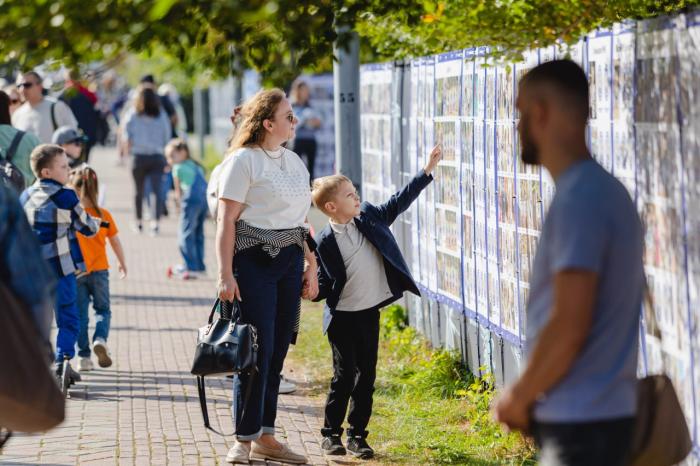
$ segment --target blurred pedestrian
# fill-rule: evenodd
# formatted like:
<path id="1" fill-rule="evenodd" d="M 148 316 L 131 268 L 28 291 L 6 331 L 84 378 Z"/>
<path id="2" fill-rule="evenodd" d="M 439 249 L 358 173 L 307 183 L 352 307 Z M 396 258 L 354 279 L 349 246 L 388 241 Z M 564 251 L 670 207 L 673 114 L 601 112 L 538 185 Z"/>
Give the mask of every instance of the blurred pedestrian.
<path id="1" fill-rule="evenodd" d="M 163 83 L 158 87 L 158 92 L 161 97 L 161 99 L 166 98 L 172 103 L 177 118 L 175 122 L 175 132 L 179 138 L 187 140 L 187 121 L 186 114 L 181 102 L 180 95 L 174 85 L 167 83 Z"/>
<path id="2" fill-rule="evenodd" d="M 310 174 L 310 180 L 314 181 L 314 169 L 317 152 L 317 147 L 316 134 L 321 126 L 321 121 L 319 115 L 310 103 L 310 90 L 308 85 L 304 80 L 297 79 L 292 85 L 290 95 L 290 100 L 295 115 L 299 122 L 296 129 L 296 136 L 293 142 L 293 149 L 299 156 L 306 160 L 307 167 Z"/>
<path id="3" fill-rule="evenodd" d="M 68 104 L 74 115 L 78 123 L 78 127 L 86 137 L 82 147 L 81 161 L 89 163 L 89 157 L 92 147 L 96 144 L 98 128 L 98 114 L 95 106 L 97 102 L 97 95 L 85 87 L 81 81 L 81 75 L 77 69 L 71 69 L 66 71 L 65 78 L 65 87 L 59 98 Z"/>
<path id="4" fill-rule="evenodd" d="M 10 116 L 21 106 L 23 102 L 19 92 L 15 85 L 9 85 L 4 87 L 3 91 L 8 95 L 9 99 L 9 108 Z"/>
<path id="5" fill-rule="evenodd" d="M 206 198 L 207 183 L 203 168 L 191 158 L 188 144 L 182 139 L 174 139 L 166 146 L 165 154 L 172 171 L 176 196 L 176 201 L 180 206 L 180 218 L 178 234 L 179 247 L 184 263 L 172 269 L 172 274 L 180 278 L 196 278 L 205 272 L 204 253 L 204 224 L 207 217 L 208 208 Z"/>
<path id="6" fill-rule="evenodd" d="M 36 136 L 41 143 L 50 143 L 54 131 L 62 126 L 78 127 L 78 123 L 71 110 L 65 102 L 45 96 L 41 77 L 36 71 L 28 71 L 18 76 L 17 87 L 24 102 L 12 115 L 12 122 L 14 127 Z"/>
<path id="7" fill-rule="evenodd" d="M 164 154 L 164 149 L 169 140 L 172 133 L 170 123 L 165 112 L 161 109 L 160 102 L 157 95 L 151 87 L 140 87 L 137 93 L 135 105 L 124 118 L 124 126 L 127 152 L 132 155 L 132 174 L 134 179 L 136 191 L 135 200 L 136 228 L 140 233 L 143 229 L 142 220 L 145 180 L 149 179 L 156 198 L 151 204 L 152 210 L 150 231 L 154 236 L 159 230 L 159 221 L 162 213 L 161 184 L 166 161 Z"/>
<path id="8" fill-rule="evenodd" d="M 540 450 L 540 464 L 547 466 L 562 465 L 624 465 L 628 463 L 636 413 L 636 376 L 639 345 L 639 319 L 645 282 L 642 256 L 643 248 L 642 226 L 634 204 L 624 186 L 593 159 L 586 145 L 586 127 L 589 111 L 589 86 L 584 71 L 571 60 L 556 60 L 536 66 L 520 80 L 517 102 L 522 159 L 524 163 L 545 166 L 555 181 L 557 189 L 544 223 L 533 268 L 527 311 L 527 364 L 520 378 L 504 391 L 495 408 L 496 418 L 511 429 L 532 433 Z"/>
<path id="9" fill-rule="evenodd" d="M 88 138 L 79 130 L 68 126 L 64 126 L 57 129 L 52 136 L 52 143 L 61 146 L 69 157 L 69 164 L 71 168 L 75 168 L 82 164 L 83 145 L 88 142 Z"/>
<path id="10" fill-rule="evenodd" d="M 85 263 L 86 273 L 77 279 L 77 301 L 79 320 L 79 327 L 77 340 L 79 361 L 77 369 L 81 372 L 93 370 L 90 343 L 97 357 L 99 366 L 104 368 L 112 366 L 111 355 L 107 345 L 110 328 L 111 314 L 109 280 L 109 265 L 106 248 L 108 240 L 117 258 L 120 278 L 126 278 L 127 270 L 123 248 L 118 235 L 118 228 L 110 212 L 106 209 L 98 205 L 99 184 L 96 172 L 85 163 L 71 173 L 70 186 L 77 192 L 82 206 L 88 214 L 101 220 L 100 228 L 96 236 L 88 237 L 79 233 L 78 240 Z M 88 335 L 89 315 L 90 301 L 96 314 L 95 330 L 91 340 Z"/>
<path id="11" fill-rule="evenodd" d="M 37 137 L 32 134 L 19 130 L 11 125 L 11 98 L 4 92 L 0 91 L 0 151 L 2 151 L 2 156 L 11 162 L 20 171 L 24 178 L 25 183 L 25 187 L 30 185 L 34 182 L 35 178 L 30 165 L 30 156 L 33 149 L 40 143 Z"/>

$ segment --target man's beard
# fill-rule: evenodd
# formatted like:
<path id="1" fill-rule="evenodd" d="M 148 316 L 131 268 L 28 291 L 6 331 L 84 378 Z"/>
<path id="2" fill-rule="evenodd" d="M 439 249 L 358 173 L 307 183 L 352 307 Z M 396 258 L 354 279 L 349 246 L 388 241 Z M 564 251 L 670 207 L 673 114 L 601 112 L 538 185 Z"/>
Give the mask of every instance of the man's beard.
<path id="1" fill-rule="evenodd" d="M 529 133 L 529 127 L 527 117 L 521 116 L 521 120 L 519 135 L 520 135 L 521 155 L 521 160 L 528 165 L 540 165 L 539 152 Z"/>

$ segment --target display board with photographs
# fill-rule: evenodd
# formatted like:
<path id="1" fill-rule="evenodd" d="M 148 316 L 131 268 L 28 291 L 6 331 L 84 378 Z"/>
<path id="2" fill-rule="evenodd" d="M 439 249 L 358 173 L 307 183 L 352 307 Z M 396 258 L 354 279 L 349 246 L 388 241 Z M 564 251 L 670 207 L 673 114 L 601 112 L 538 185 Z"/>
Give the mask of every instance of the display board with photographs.
<path id="1" fill-rule="evenodd" d="M 611 66 L 613 50 L 613 41 L 612 30 L 598 30 L 589 36 L 588 47 L 589 103 L 589 132 L 590 138 L 589 145 L 592 154 L 601 165 L 609 171 L 613 173 L 612 130 L 612 84 L 613 72 Z"/>
<path id="2" fill-rule="evenodd" d="M 391 160 L 391 99 L 392 67 L 389 63 L 361 66 L 360 77 L 361 120 L 360 118 L 362 162 L 362 197 L 369 202 L 377 204 L 381 203 L 388 199 L 387 189 L 392 187 L 390 166 Z"/>
<path id="3" fill-rule="evenodd" d="M 664 368 L 672 379 L 686 413 L 690 414 L 695 401 L 694 383 L 688 350 L 690 343 L 688 303 L 688 277 L 686 268 L 684 187 L 685 155 L 681 143 L 681 126 L 679 122 L 680 70 L 679 47 L 681 32 L 685 27 L 684 17 L 656 19 L 640 22 L 637 27 L 635 75 L 636 79 L 635 122 L 637 149 L 637 204 L 645 229 L 645 264 L 648 283 L 654 302 L 654 312 L 662 337 L 659 351 L 654 351 L 658 346 L 652 345 L 646 353 L 648 369 L 655 372 Z M 655 338 L 648 334 L 646 340 L 652 342 Z"/>
<path id="4" fill-rule="evenodd" d="M 494 133 L 496 190 L 495 223 L 497 227 L 496 261 L 495 265 L 498 273 L 498 285 L 500 316 L 499 326 L 519 342 L 520 336 L 518 294 L 518 261 L 516 245 L 517 240 L 516 205 L 516 162 L 518 155 L 515 151 L 516 128 L 515 123 L 515 71 L 513 66 L 496 66 L 495 70 L 496 80 L 495 92 L 496 124 Z"/>
<path id="5" fill-rule="evenodd" d="M 522 349 L 532 269 L 544 218 L 555 193 L 555 183 L 546 170 L 523 164 L 518 133 L 519 116 L 515 105 L 518 79 L 539 63 L 566 56 L 581 64 L 589 79 L 590 102 L 589 143 L 592 155 L 624 184 L 636 204 L 645 229 L 645 267 L 662 338 L 653 337 L 649 309 L 641 325 L 640 373 L 658 372 L 662 365 L 673 380 L 692 429 L 700 418 L 700 260 L 700 34 L 700 10 L 670 18 L 615 24 L 608 30 L 596 31 L 572 46 L 558 45 L 524 53 L 522 61 L 508 65 L 490 62 L 485 47 L 413 60 L 407 73 L 410 107 L 404 127 L 408 127 L 404 167 L 421 168 L 435 141 L 443 143 L 444 159 L 435 170 L 435 180 L 411 208 L 412 271 L 427 301 L 461 305 L 470 325 L 479 327 L 478 350 L 481 365 L 498 357 L 499 348 L 494 333 Z M 386 163 L 372 152 L 386 149 L 377 139 L 387 131 L 376 114 L 377 105 L 388 115 L 390 105 L 379 101 L 375 89 L 371 106 L 376 119 L 368 118 L 366 152 L 363 144 L 363 163 L 366 159 L 369 183 L 385 183 Z M 435 333 L 433 315 L 424 304 L 417 318 L 428 334 Z M 381 81 L 366 73 L 367 86 Z"/>
<path id="6" fill-rule="evenodd" d="M 700 389 L 700 306 L 700 161 L 698 155 L 700 155 L 700 52 L 700 10 L 686 14 L 686 27 L 679 32 L 679 51 L 680 80 L 681 120 L 683 124 L 682 145 L 685 156 L 684 183 L 686 198 L 687 265 L 689 280 L 689 322 L 690 358 L 694 363 L 694 384 L 693 388 L 696 395 Z M 694 399 L 696 428 L 700 419 L 700 395 Z"/>
<path id="7" fill-rule="evenodd" d="M 462 251 L 461 238 L 462 218 L 460 208 L 461 149 L 459 139 L 459 118 L 461 91 L 460 87 L 462 71 L 463 51 L 438 55 L 435 66 L 436 112 L 433 122 L 434 140 L 442 145 L 443 159 L 435 170 L 435 179 L 434 183 L 436 226 L 437 292 L 462 306 L 462 267 L 461 263 Z"/>

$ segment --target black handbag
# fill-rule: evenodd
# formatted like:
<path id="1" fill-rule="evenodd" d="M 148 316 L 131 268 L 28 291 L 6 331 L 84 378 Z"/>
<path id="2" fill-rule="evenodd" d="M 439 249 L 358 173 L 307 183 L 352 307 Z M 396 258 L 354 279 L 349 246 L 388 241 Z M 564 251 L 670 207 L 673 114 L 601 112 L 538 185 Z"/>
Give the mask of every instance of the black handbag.
<path id="1" fill-rule="evenodd" d="M 205 427 L 219 434 L 224 435 L 211 428 L 207 409 L 204 377 L 211 375 L 240 374 L 251 374 L 244 399 L 244 406 L 241 416 L 241 421 L 245 413 L 245 408 L 248 402 L 257 369 L 257 330 L 253 325 L 240 322 L 240 307 L 238 302 L 225 302 L 217 299 L 210 313 L 207 325 L 200 328 L 191 373 L 197 376 L 197 388 Z M 214 321 L 214 314 L 218 308 L 221 316 Z"/>

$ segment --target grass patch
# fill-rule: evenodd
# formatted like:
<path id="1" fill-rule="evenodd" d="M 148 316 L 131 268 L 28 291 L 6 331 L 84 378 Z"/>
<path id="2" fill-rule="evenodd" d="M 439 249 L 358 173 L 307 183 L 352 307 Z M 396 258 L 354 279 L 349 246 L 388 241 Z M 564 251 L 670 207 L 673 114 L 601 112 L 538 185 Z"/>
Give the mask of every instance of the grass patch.
<path id="1" fill-rule="evenodd" d="M 371 444 L 377 452 L 376 464 L 535 465 L 533 446 L 517 434 L 507 434 L 491 419 L 490 406 L 495 394 L 492 378 L 475 378 L 461 362 L 458 355 L 442 350 L 432 349 L 421 335 L 406 325 L 405 311 L 399 306 L 390 306 L 382 311 L 380 349 L 373 415 L 369 427 Z M 324 398 L 332 373 L 332 364 L 330 350 L 326 337 L 322 335 L 322 310 L 320 305 L 305 303 L 298 344 L 289 355 L 290 362 L 302 370 L 308 380 L 306 387 L 310 395 Z"/>

